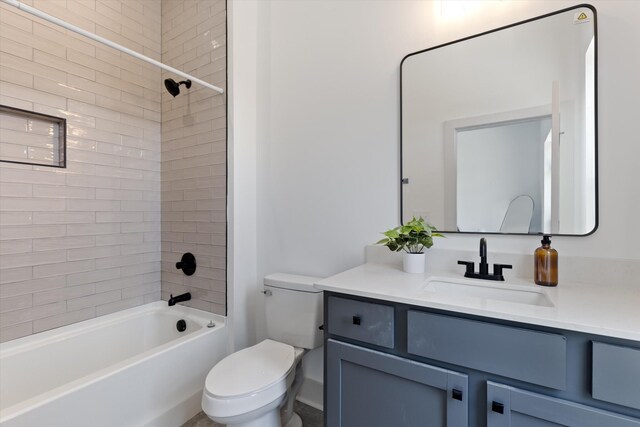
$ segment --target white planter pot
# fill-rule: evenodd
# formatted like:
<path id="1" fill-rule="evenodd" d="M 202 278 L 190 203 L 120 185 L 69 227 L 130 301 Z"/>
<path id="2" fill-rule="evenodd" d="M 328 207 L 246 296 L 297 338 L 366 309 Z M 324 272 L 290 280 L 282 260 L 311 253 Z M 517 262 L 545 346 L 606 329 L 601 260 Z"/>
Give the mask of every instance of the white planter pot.
<path id="1" fill-rule="evenodd" d="M 425 273 L 426 253 L 413 254 L 415 253 L 403 253 L 403 270 L 408 273 L 419 274 Z"/>

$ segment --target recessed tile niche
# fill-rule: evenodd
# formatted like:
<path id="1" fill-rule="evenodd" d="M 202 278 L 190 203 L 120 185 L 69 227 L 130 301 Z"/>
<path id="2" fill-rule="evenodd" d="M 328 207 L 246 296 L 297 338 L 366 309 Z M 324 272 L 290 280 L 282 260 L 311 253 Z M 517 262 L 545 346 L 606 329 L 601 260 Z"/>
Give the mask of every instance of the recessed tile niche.
<path id="1" fill-rule="evenodd" d="M 0 105 L 0 161 L 12 163 L 57 167 L 62 168 L 66 167 L 66 119 L 7 106 Z"/>

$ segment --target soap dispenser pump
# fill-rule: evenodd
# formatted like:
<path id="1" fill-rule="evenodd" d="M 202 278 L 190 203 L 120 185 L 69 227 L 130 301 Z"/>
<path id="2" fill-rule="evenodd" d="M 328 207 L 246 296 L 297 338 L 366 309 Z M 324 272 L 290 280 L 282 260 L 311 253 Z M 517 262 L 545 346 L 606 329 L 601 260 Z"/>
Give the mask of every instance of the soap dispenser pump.
<path id="1" fill-rule="evenodd" d="M 544 235 L 541 242 L 542 246 L 536 249 L 534 255 L 534 279 L 536 284 L 543 286 L 557 286 L 558 282 L 558 252 L 554 249 L 550 247 L 551 243 L 550 236 Z"/>

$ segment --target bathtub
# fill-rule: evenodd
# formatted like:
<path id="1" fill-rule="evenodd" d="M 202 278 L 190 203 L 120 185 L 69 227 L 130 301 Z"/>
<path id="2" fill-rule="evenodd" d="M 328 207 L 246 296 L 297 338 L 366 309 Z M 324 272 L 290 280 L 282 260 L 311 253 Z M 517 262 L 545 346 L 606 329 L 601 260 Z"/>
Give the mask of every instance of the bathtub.
<path id="1" fill-rule="evenodd" d="M 224 317 L 181 306 L 168 307 L 166 302 L 159 301 L 153 303 L 0 344 L 0 427 L 110 427 L 157 426 L 178 427 L 200 410 L 201 393 L 207 373 L 216 363 L 228 354 L 228 335 Z M 180 319 L 186 320 L 186 330 L 180 333 L 175 326 Z"/>

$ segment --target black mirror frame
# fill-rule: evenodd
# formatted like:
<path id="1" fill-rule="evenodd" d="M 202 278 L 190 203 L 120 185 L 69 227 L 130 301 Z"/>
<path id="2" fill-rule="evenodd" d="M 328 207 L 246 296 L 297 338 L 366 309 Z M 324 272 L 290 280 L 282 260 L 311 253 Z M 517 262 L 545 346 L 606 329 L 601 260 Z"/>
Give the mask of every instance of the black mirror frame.
<path id="1" fill-rule="evenodd" d="M 415 55 L 472 39 L 538 20 L 569 11 L 580 8 L 589 8 L 593 13 L 594 55 L 594 129 L 595 137 L 594 141 L 595 147 L 595 221 L 594 228 L 585 234 L 554 234 L 554 236 L 560 236 L 583 237 L 593 234 L 599 228 L 599 183 L 598 160 L 598 46 L 597 23 L 597 11 L 595 7 L 589 4 L 580 4 L 575 6 L 569 7 L 532 18 L 473 35 L 425 49 L 407 54 L 401 61 L 400 66 L 400 91 L 399 95 L 400 107 L 400 175 L 399 180 L 400 190 L 399 194 L 400 206 L 400 223 L 403 224 L 403 185 L 409 182 L 403 176 L 402 159 L 403 148 L 402 101 L 402 67 L 406 59 Z M 517 233 L 483 232 L 445 231 L 437 230 L 442 233 L 477 235 L 507 235 L 530 236 L 539 237 L 547 233 Z"/>

